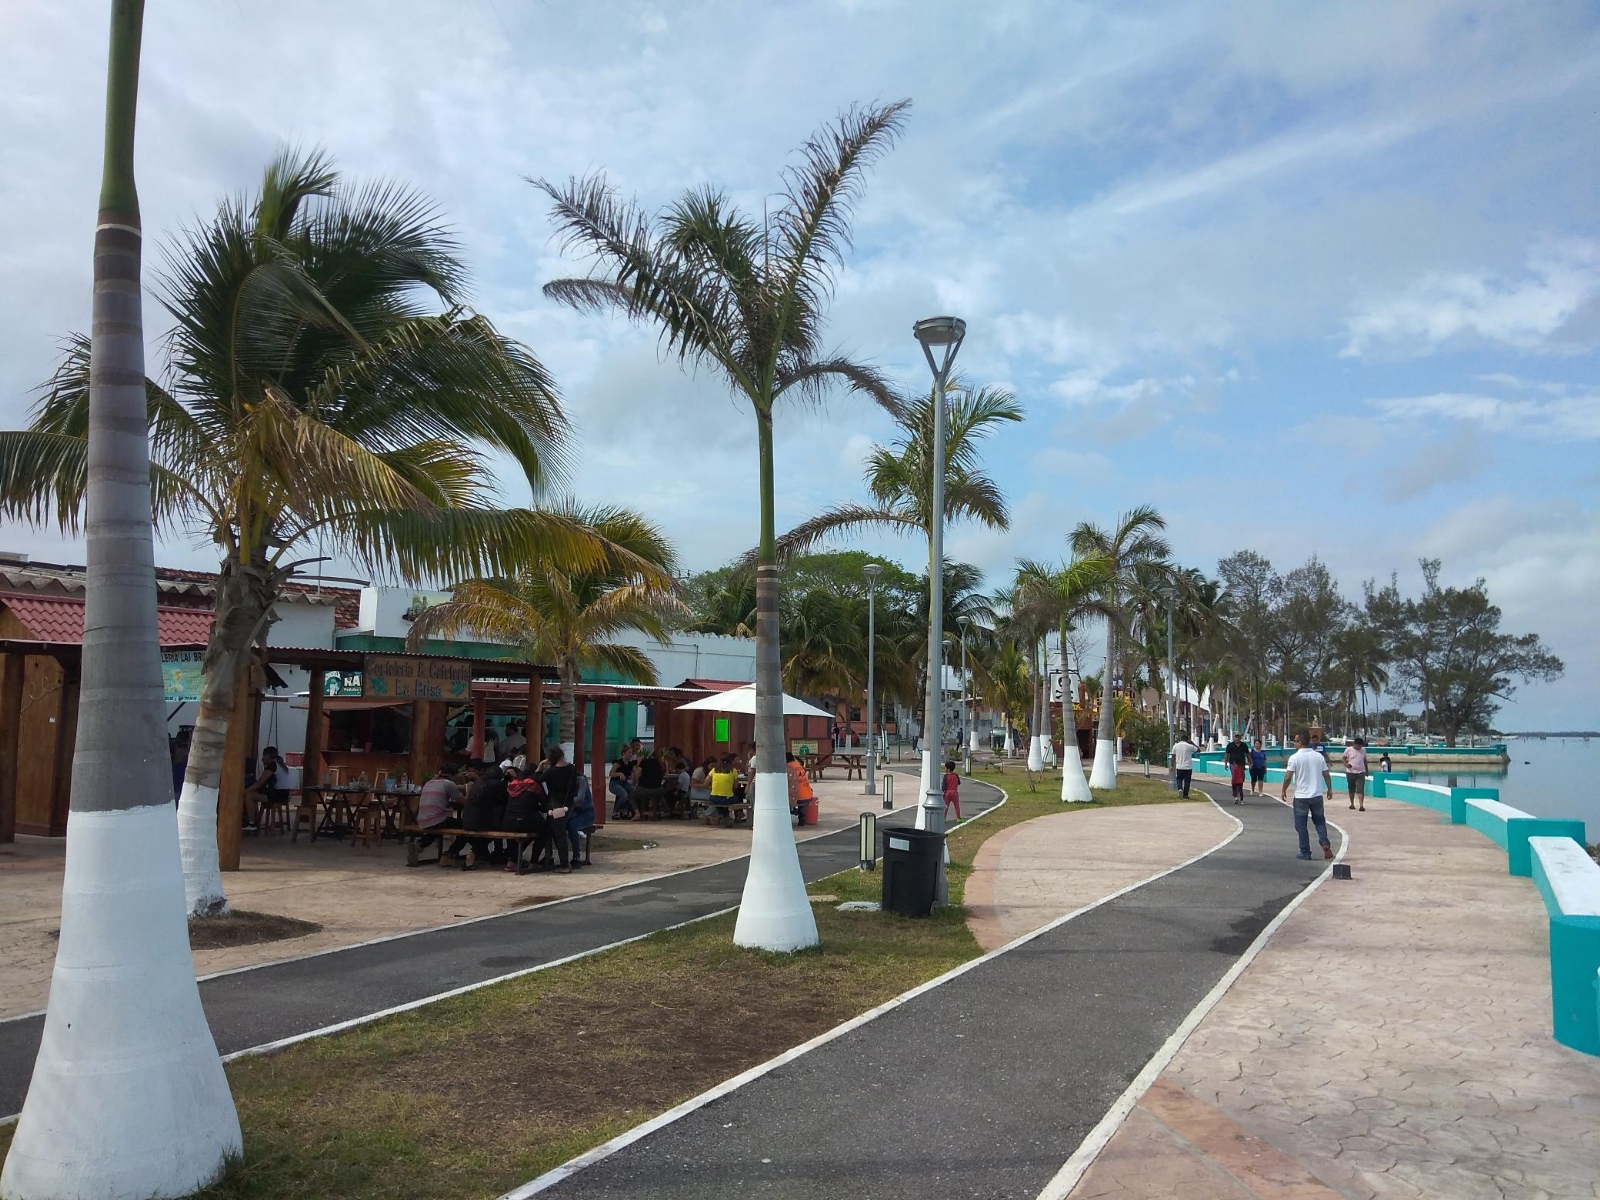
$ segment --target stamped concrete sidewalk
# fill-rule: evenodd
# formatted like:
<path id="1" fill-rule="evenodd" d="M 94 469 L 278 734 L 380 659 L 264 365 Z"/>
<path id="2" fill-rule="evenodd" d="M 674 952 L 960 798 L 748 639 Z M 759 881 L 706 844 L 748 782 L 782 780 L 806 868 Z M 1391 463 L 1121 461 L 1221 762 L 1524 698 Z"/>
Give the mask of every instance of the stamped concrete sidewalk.
<path id="1" fill-rule="evenodd" d="M 969 927 L 984 951 L 991 950 L 1073 911 L 1207 851 L 1234 833 L 1238 825 L 1198 795 L 1194 803 L 1071 811 L 1041 817 L 1001 831 L 981 846 L 965 888 Z"/>
<path id="2" fill-rule="evenodd" d="M 1366 813 L 1329 812 L 1349 833 L 1353 882 L 1329 880 L 1293 914 L 1190 1038 L 1072 1192 L 1073 1200 L 1120 1197 L 1220 1200 L 1398 1197 L 1504 1200 L 1600 1196 L 1600 1060 L 1567 1049 L 1551 1039 L 1546 914 L 1530 881 L 1507 876 L 1504 853 L 1475 832 L 1398 802 L 1368 799 Z"/>

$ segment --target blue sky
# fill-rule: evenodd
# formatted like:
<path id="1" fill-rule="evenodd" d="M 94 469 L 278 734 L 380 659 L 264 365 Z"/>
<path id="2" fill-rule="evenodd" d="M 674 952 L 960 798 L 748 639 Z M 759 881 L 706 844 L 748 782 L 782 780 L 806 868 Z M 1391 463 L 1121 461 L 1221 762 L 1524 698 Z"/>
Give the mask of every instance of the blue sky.
<path id="1" fill-rule="evenodd" d="M 1010 385 L 1029 410 L 1028 424 L 994 439 L 987 461 L 1011 494 L 1016 518 L 1008 535 L 953 529 L 951 549 L 1001 576 L 1017 555 L 1058 556 L 1071 525 L 1147 501 L 1166 513 L 1179 557 L 1211 571 L 1220 555 L 1251 546 L 1285 569 L 1318 552 L 1354 597 L 1369 576 L 1418 582 L 1417 557 L 1440 556 L 1452 582 L 1484 576 L 1515 630 L 1536 629 L 1569 664 L 1563 682 L 1526 689 L 1504 724 L 1600 727 L 1600 657 L 1591 625 L 1600 578 L 1600 232 L 1597 228 L 1600 16 L 1591 4 L 1357 3 L 621 4 L 485 0 L 259 4 L 161 0 L 147 14 L 138 168 L 150 242 L 251 184 L 281 143 L 320 144 L 353 176 L 396 176 L 436 196 L 468 249 L 480 307 L 556 370 L 583 438 L 573 486 L 583 497 L 635 503 L 675 535 L 691 568 L 715 565 L 754 539 L 753 425 L 716 384 L 660 360 L 648 333 L 553 308 L 538 288 L 565 272 L 529 174 L 559 179 L 599 167 L 650 205 L 708 179 L 758 209 L 792 146 L 850 102 L 913 98 L 904 140 L 874 173 L 857 214 L 857 247 L 831 310 L 833 341 L 921 388 L 927 376 L 908 331 L 916 317 L 952 311 L 970 323 L 960 366 L 970 380 Z M 0 421 L 17 424 L 62 332 L 86 326 L 103 81 L 105 5 L 97 0 L 12 0 L 0 9 L 0 229 Z M 780 520 L 861 494 L 861 456 L 890 430 L 879 415 L 843 404 L 782 420 Z M 54 535 L 8 526 L 0 542 L 42 556 L 82 557 Z M 161 549 L 165 562 L 204 565 L 208 551 L 180 542 Z"/>

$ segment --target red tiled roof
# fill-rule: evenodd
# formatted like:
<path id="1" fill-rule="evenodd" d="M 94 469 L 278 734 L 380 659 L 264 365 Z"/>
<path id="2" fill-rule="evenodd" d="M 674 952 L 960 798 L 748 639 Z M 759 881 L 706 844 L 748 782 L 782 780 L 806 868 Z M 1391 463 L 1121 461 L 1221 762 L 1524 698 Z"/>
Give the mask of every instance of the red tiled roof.
<path id="1" fill-rule="evenodd" d="M 84 600 L 72 597 L 34 596 L 12 593 L 0 594 L 0 602 L 40 641 L 82 643 L 84 628 Z M 188 607 L 157 606 L 159 641 L 164 645 L 192 645 L 207 643 L 213 617 L 212 611 Z"/>
<path id="2" fill-rule="evenodd" d="M 694 688 L 716 692 L 720 692 L 742 687 L 751 686 L 750 681 L 688 678 L 678 688 Z"/>

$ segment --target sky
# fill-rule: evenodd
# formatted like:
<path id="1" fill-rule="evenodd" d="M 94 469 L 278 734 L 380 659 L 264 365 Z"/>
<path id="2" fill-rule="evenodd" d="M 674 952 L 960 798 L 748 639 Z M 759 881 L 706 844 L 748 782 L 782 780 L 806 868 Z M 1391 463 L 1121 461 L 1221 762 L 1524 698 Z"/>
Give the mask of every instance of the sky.
<path id="1" fill-rule="evenodd" d="M 882 367 L 909 390 L 928 386 L 912 321 L 951 312 L 969 325 L 957 368 L 968 381 L 1011 388 L 1029 419 L 992 439 L 984 458 L 1013 504 L 1008 533 L 953 526 L 946 548 L 1002 581 L 1016 557 L 1061 558 L 1070 528 L 1148 502 L 1163 511 L 1177 558 L 1210 572 L 1228 552 L 1251 547 L 1285 571 L 1318 554 L 1354 600 L 1366 578 L 1420 587 L 1419 557 L 1440 557 L 1447 583 L 1485 579 L 1512 632 L 1537 631 L 1568 666 L 1561 682 L 1525 687 L 1498 720 L 1503 728 L 1600 728 L 1600 650 L 1592 629 L 1600 569 L 1600 10 L 1585 2 L 1115 3 L 1003 0 L 986 3 L 556 3 L 551 0 L 154 0 L 146 14 L 137 165 L 150 271 L 174 232 L 255 185 L 272 153 L 289 144 L 327 149 L 350 179 L 393 178 L 428 192 L 450 219 L 474 274 L 473 303 L 555 372 L 578 433 L 570 489 L 583 500 L 629 503 L 664 526 L 691 570 L 718 565 L 756 540 L 754 422 L 714 377 L 663 358 L 650 331 L 555 307 L 540 287 L 584 266 L 563 256 L 531 176 L 560 180 L 598 170 L 651 209 L 708 182 L 757 213 L 798 144 L 852 103 L 912 99 L 905 135 L 872 172 L 855 212 L 855 244 L 829 312 L 829 345 Z M 0 23 L 0 427 L 20 427 L 64 333 L 88 326 L 91 239 L 100 162 L 107 5 L 101 0 L 5 0 Z M 779 527 L 843 499 L 863 499 L 862 458 L 894 432 L 882 413 L 842 400 L 779 416 Z M 82 547 L 57 533 L 6 524 L 0 548 L 81 562 Z M 213 553 L 180 537 L 157 548 L 163 564 L 207 567 Z M 162 311 L 147 303 L 152 369 L 158 368 Z M 909 542 L 861 541 L 915 563 Z M 507 474 L 506 503 L 530 499 Z"/>

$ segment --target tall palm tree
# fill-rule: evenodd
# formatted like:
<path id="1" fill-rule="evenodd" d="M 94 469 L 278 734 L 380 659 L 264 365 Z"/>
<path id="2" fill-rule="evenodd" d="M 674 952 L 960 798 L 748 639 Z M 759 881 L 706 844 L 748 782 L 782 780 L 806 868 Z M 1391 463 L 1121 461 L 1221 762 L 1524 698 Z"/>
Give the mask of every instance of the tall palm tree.
<path id="1" fill-rule="evenodd" d="M 1092 555 L 1053 567 L 1031 560 L 1018 561 L 1016 572 L 1019 598 L 1025 610 L 1044 628 L 1056 627 L 1062 651 L 1063 673 L 1067 670 L 1068 635 L 1073 625 L 1087 617 L 1105 613 L 1099 598 L 1107 565 L 1099 558 Z M 1090 802 L 1093 798 L 1084 774 L 1073 721 L 1070 688 L 1063 687 L 1063 767 L 1061 799 L 1065 802 Z"/>
<path id="2" fill-rule="evenodd" d="M 558 739 L 570 762 L 575 760 L 576 704 L 575 689 L 584 669 L 609 670 L 642 685 L 658 683 L 653 664 L 641 649 L 608 640 L 625 631 L 641 631 L 664 645 L 668 630 L 691 615 L 674 593 L 675 550 L 660 529 L 635 512 L 615 507 L 585 508 L 569 502 L 554 506 L 552 511 L 619 553 L 599 566 L 572 568 L 559 557 L 528 563 L 510 577 L 466 579 L 454 585 L 450 600 L 424 610 L 408 631 L 408 648 L 418 651 L 429 638 L 451 638 L 463 630 L 513 645 L 527 662 L 554 664 L 558 677 Z"/>
<path id="3" fill-rule="evenodd" d="M 986 666 L 987 681 L 985 691 L 1002 712 L 1007 746 L 1011 744 L 1017 717 L 1031 700 L 1032 687 L 1027 660 L 1016 642 L 1009 639 L 1003 639 L 993 658 Z"/>
<path id="4" fill-rule="evenodd" d="M 535 357 L 461 304 L 466 274 L 455 244 L 424 197 L 394 185 L 346 186 L 322 155 L 286 152 L 269 164 L 254 198 L 226 201 L 213 221 L 189 233 L 171 257 L 159 297 L 175 321 L 165 386 L 146 379 L 156 523 L 206 539 L 223 550 L 199 709 L 178 809 L 190 911 L 203 916 L 227 909 L 218 864 L 218 793 L 227 729 L 270 622 L 273 603 L 309 546 L 338 553 L 374 573 L 419 585 L 440 576 L 490 573 L 532 556 L 562 554 L 599 562 L 603 552 L 553 513 L 497 511 L 485 451 L 505 453 L 538 496 L 561 467 L 566 425 L 553 384 Z M 73 338 L 26 431 L 0 434 L 0 513 L 74 527 L 83 511 L 90 366 L 85 342 Z"/>
<path id="5" fill-rule="evenodd" d="M 44 1027 L 27 1097 L 0 1179 L 0 1194 L 20 1198 L 83 1196 L 128 1198 L 186 1195 L 209 1183 L 243 1147 L 236 1110 L 198 995 L 189 948 L 166 741 L 156 616 L 149 450 L 145 430 L 140 212 L 132 167 L 143 3 L 116 0 L 112 7 L 102 186 L 95 234 L 91 356 L 94 367 L 86 401 L 87 576 L 81 694 L 74 757 L 59 940 Z"/>
<path id="6" fill-rule="evenodd" d="M 787 175 L 777 208 L 760 221 L 737 210 L 724 194 L 709 186 L 688 191 L 657 217 L 620 198 L 601 174 L 559 186 L 540 180 L 568 246 L 589 254 L 595 267 L 588 277 L 550 281 L 545 294 L 582 310 L 613 311 L 658 326 L 663 346 L 687 361 L 714 369 L 753 407 L 758 437 L 760 536 L 756 574 L 757 610 L 756 719 L 756 809 L 750 863 L 734 934 L 736 945 L 791 952 L 817 943 L 816 926 L 800 869 L 789 816 L 785 768 L 776 540 L 773 422 L 779 400 L 818 401 L 837 385 L 861 394 L 898 415 L 900 405 L 879 372 L 823 349 L 823 315 L 836 269 L 849 245 L 849 208 L 869 164 L 889 147 L 905 120 L 909 101 L 851 110 L 807 141 Z"/>
<path id="7" fill-rule="evenodd" d="M 842 504 L 829 509 L 795 527 L 777 540 L 780 559 L 806 551 L 831 535 L 879 527 L 928 537 L 931 529 L 933 461 L 933 396 L 931 392 L 905 404 L 899 423 L 903 434 L 890 446 L 875 446 L 866 463 L 866 482 L 875 505 Z M 945 521 L 971 520 L 1000 532 L 1009 528 L 1009 511 L 999 485 L 980 468 L 980 443 L 1001 424 L 1023 421 L 1024 411 L 1009 392 L 996 388 L 969 389 L 953 383 L 947 389 L 945 476 Z"/>
<path id="8" fill-rule="evenodd" d="M 864 601 L 819 586 L 785 594 L 780 612 L 783 651 L 783 676 L 786 687 L 799 694 L 863 694 L 866 653 L 866 606 Z"/>
<path id="9" fill-rule="evenodd" d="M 1151 569 L 1165 563 L 1170 551 L 1167 541 L 1161 535 L 1166 523 L 1153 507 L 1140 506 L 1120 515 L 1110 531 L 1084 521 L 1073 530 L 1070 541 L 1075 556 L 1099 560 L 1101 573 L 1096 590 L 1106 621 L 1106 652 L 1100 721 L 1090 783 L 1091 788 L 1114 789 L 1116 785 L 1116 722 L 1114 718 L 1113 687 L 1118 628 L 1129 624 L 1128 601 L 1142 595 Z"/>

